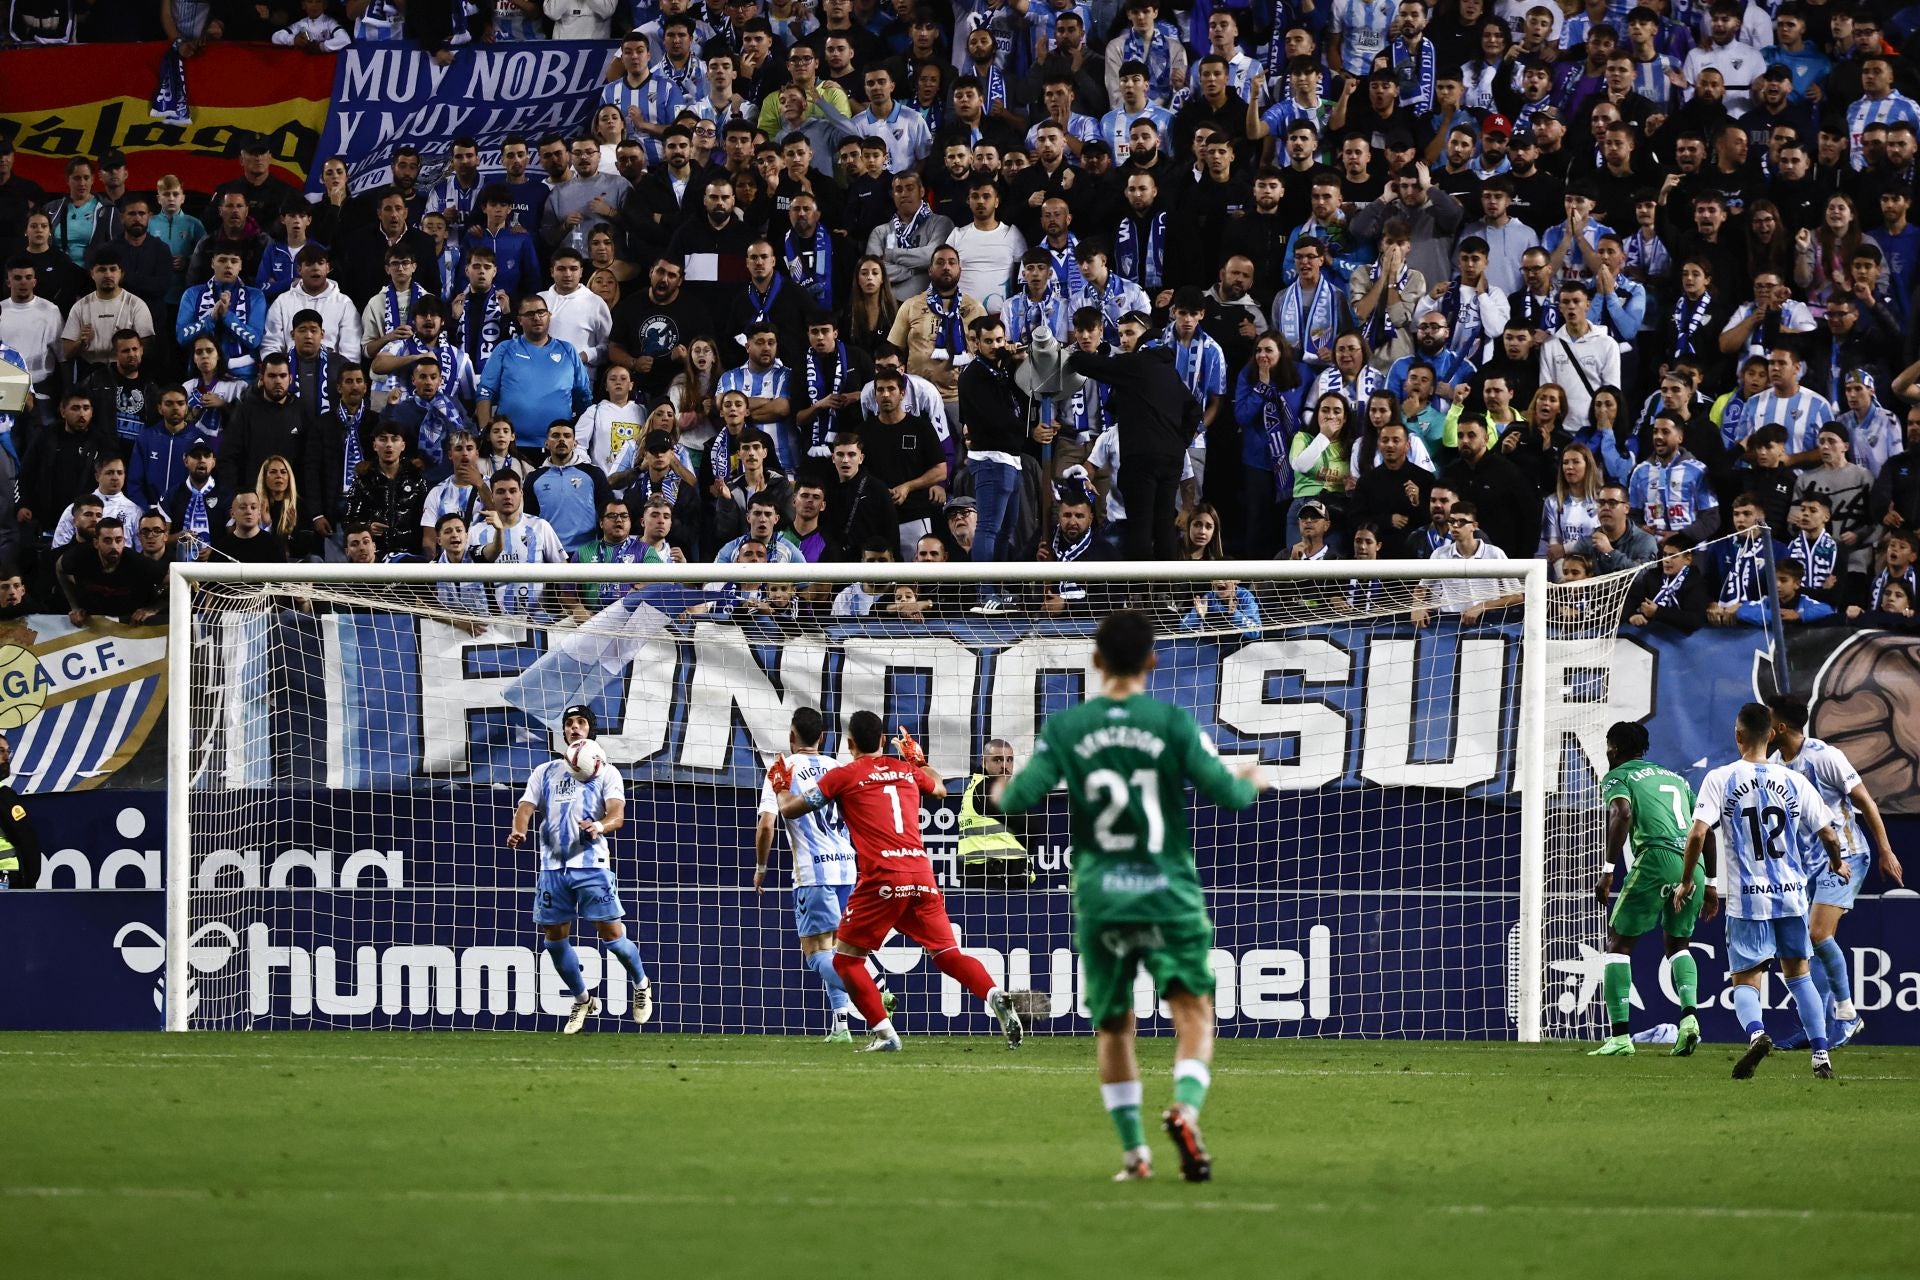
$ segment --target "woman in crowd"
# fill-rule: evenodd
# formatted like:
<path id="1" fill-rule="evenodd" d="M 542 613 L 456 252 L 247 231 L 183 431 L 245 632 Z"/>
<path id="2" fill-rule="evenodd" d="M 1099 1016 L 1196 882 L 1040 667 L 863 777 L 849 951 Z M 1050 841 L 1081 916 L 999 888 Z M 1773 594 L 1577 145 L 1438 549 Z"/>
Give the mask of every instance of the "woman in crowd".
<path id="1" fill-rule="evenodd" d="M 227 359 L 219 343 L 210 336 L 202 335 L 194 339 L 189 354 L 192 373 L 183 385 L 188 401 L 189 421 L 212 441 L 216 442 L 226 417 L 246 392 L 247 384 L 232 376 L 227 367 Z"/>
<path id="2" fill-rule="evenodd" d="M 686 356 L 681 371 L 675 375 L 669 387 L 668 396 L 676 410 L 679 434 L 683 442 L 693 446 L 704 446 L 714 435 L 714 395 L 720 365 L 716 344 L 710 336 L 700 335 L 685 343 Z"/>
<path id="3" fill-rule="evenodd" d="M 1624 398 L 1619 388 L 1606 384 L 1595 390 L 1590 402 L 1588 427 L 1574 435 L 1575 442 L 1585 446 L 1599 464 L 1603 475 L 1601 482 L 1627 483 L 1634 465 L 1634 459 L 1622 443 L 1621 434 L 1625 428 Z"/>
<path id="4" fill-rule="evenodd" d="M 859 347 L 871 355 L 879 344 L 886 341 L 900 304 L 887 282 L 885 262 L 879 257 L 868 255 L 860 258 L 854 267 L 852 292 L 841 329 L 849 346 Z"/>
<path id="5" fill-rule="evenodd" d="M 1314 403 L 1313 414 L 1296 433 L 1290 447 L 1290 464 L 1294 473 L 1294 503 L 1286 522 L 1285 545 L 1291 547 L 1301 539 L 1297 511 L 1309 499 L 1318 499 L 1326 506 L 1332 525 L 1337 527 L 1345 510 L 1348 484 L 1352 477 L 1351 460 L 1361 434 L 1360 418 L 1341 391 L 1329 390 Z"/>
<path id="6" fill-rule="evenodd" d="M 1550 570 L 1557 579 L 1559 565 L 1570 547 L 1586 539 L 1598 525 L 1597 496 L 1605 480 L 1593 454 L 1584 446 L 1578 443 L 1567 445 L 1561 453 L 1559 473 L 1555 491 L 1543 501 L 1539 555 L 1549 560 Z"/>
<path id="7" fill-rule="evenodd" d="M 1843 192 L 1828 196 L 1820 226 L 1815 231 L 1801 230 L 1795 239 L 1796 259 L 1792 276 L 1811 302 L 1823 303 L 1837 285 L 1845 289 L 1852 254 L 1864 240 L 1853 198 Z"/>
<path id="8" fill-rule="evenodd" d="M 1235 412 L 1242 434 L 1243 489 L 1242 493 L 1243 555 L 1262 558 L 1270 554 L 1281 530 L 1281 513 L 1292 492 L 1292 469 L 1288 462 L 1289 447 L 1298 427 L 1303 388 L 1291 356 L 1277 334 L 1269 332 L 1256 339 L 1252 357 L 1236 379 Z"/>
<path id="9" fill-rule="evenodd" d="M 263 527 L 282 536 L 286 541 L 290 558 L 297 561 L 318 558 L 318 539 L 300 516 L 300 499 L 292 465 L 283 455 L 272 455 L 264 461 L 257 476 L 254 491 L 260 501 Z"/>

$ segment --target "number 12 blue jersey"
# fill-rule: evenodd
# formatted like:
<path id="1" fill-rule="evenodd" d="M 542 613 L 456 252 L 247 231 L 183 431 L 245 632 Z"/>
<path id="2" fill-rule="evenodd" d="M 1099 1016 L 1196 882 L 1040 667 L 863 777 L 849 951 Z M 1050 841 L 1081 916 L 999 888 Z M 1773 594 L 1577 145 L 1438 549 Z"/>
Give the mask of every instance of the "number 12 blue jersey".
<path id="1" fill-rule="evenodd" d="M 1693 819 L 1717 831 L 1720 861 L 1725 873 L 1725 908 L 1730 919 L 1765 920 L 1804 916 L 1809 911 L 1804 870 L 1816 856 L 1823 864 L 1827 858 L 1817 833 L 1832 824 L 1833 816 L 1813 785 L 1789 766 L 1738 760 L 1709 771 L 1699 791 Z"/>

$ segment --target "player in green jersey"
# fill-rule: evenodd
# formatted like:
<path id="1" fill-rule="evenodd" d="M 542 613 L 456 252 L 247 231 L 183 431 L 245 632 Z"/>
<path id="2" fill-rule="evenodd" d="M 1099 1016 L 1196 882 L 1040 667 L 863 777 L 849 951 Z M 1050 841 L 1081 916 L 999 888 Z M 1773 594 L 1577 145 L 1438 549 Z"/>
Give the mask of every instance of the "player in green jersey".
<path id="1" fill-rule="evenodd" d="M 1645 759 L 1649 736 L 1642 725 L 1621 720 L 1607 731 L 1607 755 L 1610 769 L 1602 782 L 1602 798 L 1606 808 L 1606 861 L 1594 890 L 1603 907 L 1611 896 L 1614 866 L 1631 840 L 1633 862 L 1610 915 L 1604 994 L 1611 1024 L 1609 1037 L 1588 1056 L 1632 1056 L 1636 1049 L 1629 1028 L 1632 948 L 1639 937 L 1658 926 L 1662 933 L 1682 1014 L 1672 1056 L 1690 1056 L 1702 1038 L 1696 1016 L 1697 966 L 1688 944 L 1699 919 L 1711 919 L 1718 910 L 1717 890 L 1698 866 L 1693 881 L 1706 890 L 1676 910 L 1671 892 L 1681 879 L 1684 850 L 1695 801 L 1692 789 L 1678 774 Z"/>
<path id="2" fill-rule="evenodd" d="M 1126 1154 L 1116 1182 L 1152 1177 L 1141 1117 L 1142 1092 L 1136 1058 L 1132 992 L 1137 970 L 1144 966 L 1170 1009 L 1175 1029 L 1174 1103 L 1162 1115 L 1188 1181 L 1207 1181 L 1212 1166 L 1196 1123 L 1209 1086 L 1214 1030 L 1211 924 L 1198 878 L 1187 822 L 1187 782 L 1218 805 L 1244 810 L 1266 786 L 1256 764 L 1232 773 L 1219 761 L 1188 711 L 1146 696 L 1147 677 L 1156 665 L 1154 625 L 1143 612 L 1123 609 L 1106 618 L 1096 632 L 1094 661 L 1103 681 L 1100 695 L 1046 721 L 1029 763 L 1013 778 L 996 780 L 994 802 L 1008 814 L 1031 810 L 1064 778 L 1070 809 L 1076 946 L 1086 971 L 1086 1003 L 1097 1028 L 1097 1055 L 1102 1097 Z"/>

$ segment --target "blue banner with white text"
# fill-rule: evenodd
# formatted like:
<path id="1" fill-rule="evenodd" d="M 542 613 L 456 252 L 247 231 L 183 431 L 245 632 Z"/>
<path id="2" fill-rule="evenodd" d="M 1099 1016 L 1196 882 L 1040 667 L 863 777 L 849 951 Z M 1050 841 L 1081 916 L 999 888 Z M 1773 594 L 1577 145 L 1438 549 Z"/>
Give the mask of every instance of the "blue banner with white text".
<path id="1" fill-rule="evenodd" d="M 550 132 L 569 138 L 583 132 L 604 84 L 613 44 L 607 41 L 545 40 L 531 43 L 502 42 L 459 47 L 444 67 L 412 42 L 369 42 L 352 45 L 337 55 L 333 95 L 316 156 L 342 158 L 348 166 L 350 190 L 356 194 L 390 182 L 394 151 L 405 143 L 420 151 L 423 175 L 430 181 L 444 168 L 455 137 L 472 137 L 479 145 L 483 171 L 495 171 L 499 147 L 509 134 L 521 135 L 531 144 Z M 309 170 L 308 191 L 321 191 L 319 163 Z"/>

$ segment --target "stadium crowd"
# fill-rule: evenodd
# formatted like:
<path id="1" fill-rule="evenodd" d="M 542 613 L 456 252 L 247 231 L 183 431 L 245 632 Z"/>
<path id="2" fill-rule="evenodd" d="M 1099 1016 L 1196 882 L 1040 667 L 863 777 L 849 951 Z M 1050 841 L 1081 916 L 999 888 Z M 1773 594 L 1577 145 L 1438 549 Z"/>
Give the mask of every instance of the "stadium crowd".
<path id="1" fill-rule="evenodd" d="M 0 419 L 0 483 L 17 484 L 17 519 L 0 528 L 0 610 L 147 617 L 174 558 L 644 562 L 1546 557 L 1561 580 L 1645 566 L 1622 623 L 1682 628 L 1830 619 L 1907 628 L 1920 595 L 1920 228 L 1913 224 L 1920 62 L 1900 52 L 1920 12 L 1890 4 L 1476 0 L 1333 0 L 1164 8 L 1155 0 L 983 0 L 897 11 L 878 0 L 571 0 L 223 3 L 12 0 L 9 33 L 18 42 L 164 33 L 189 58 L 212 39 L 267 39 L 315 50 L 404 35 L 443 56 L 467 42 L 620 36 L 600 105 L 578 136 L 508 137 L 494 155 L 459 137 L 438 174 L 402 145 L 386 185 L 353 193 L 343 159 L 319 156 L 317 198 L 281 182 L 264 141 L 241 147 L 233 179 L 201 194 L 166 176 L 139 190 L 121 153 L 70 158 L 64 191 L 41 192 L 0 143 L 0 234 L 7 270 L 0 357 L 26 370 L 34 402 Z M 715 609 L 775 616 L 1074 612 L 1084 590 L 895 590 L 878 567 L 872 585 L 730 594 Z M 454 592 L 470 612 L 586 612 L 606 593 Z M 1194 599 L 1187 624 L 1258 628 L 1253 595 L 1227 581 Z M 1019 366 L 1045 353 L 1045 327 L 1086 383 L 1058 398 L 1028 394 Z"/>

